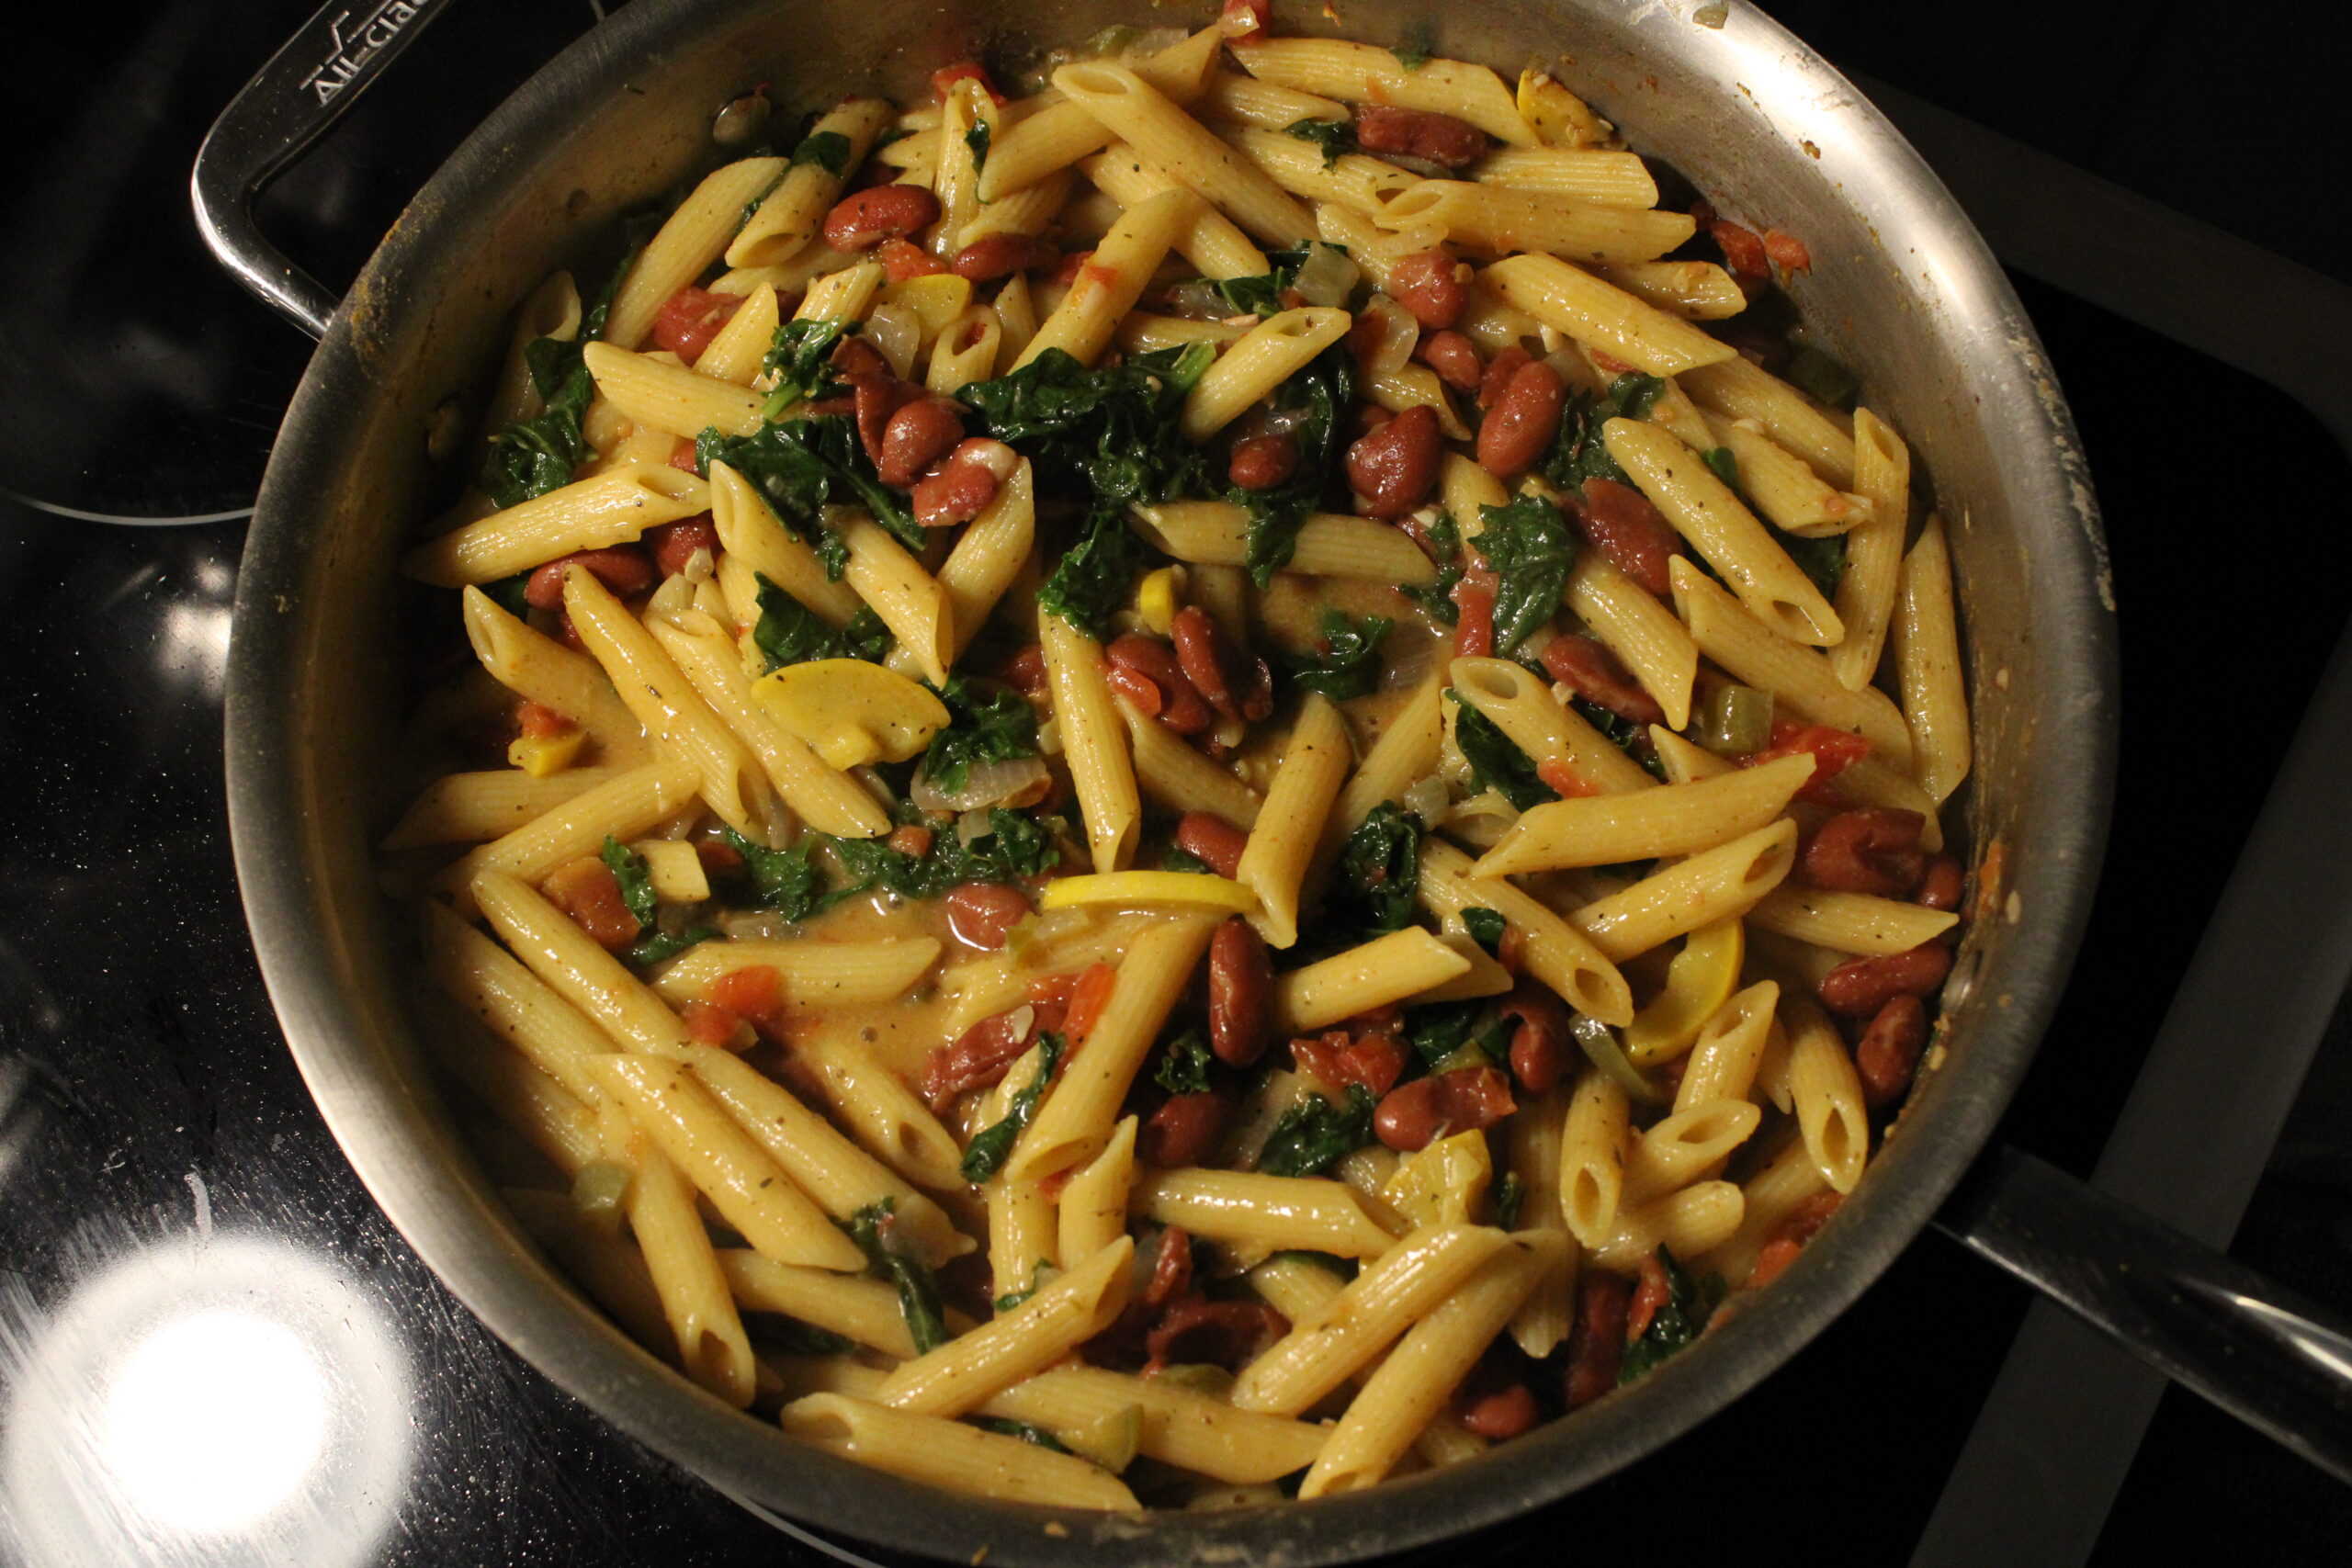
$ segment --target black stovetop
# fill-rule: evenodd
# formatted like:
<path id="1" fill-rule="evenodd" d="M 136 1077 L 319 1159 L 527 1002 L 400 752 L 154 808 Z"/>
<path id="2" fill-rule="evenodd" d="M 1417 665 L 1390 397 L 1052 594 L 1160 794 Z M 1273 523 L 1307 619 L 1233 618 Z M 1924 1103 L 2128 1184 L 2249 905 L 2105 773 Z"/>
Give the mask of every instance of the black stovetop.
<path id="1" fill-rule="evenodd" d="M 206 118 L 302 14 L 300 3 L 162 2 L 47 17 L 50 67 L 26 77 L 25 180 L 0 198 L 0 774 L 17 829 L 0 839 L 0 1560 L 40 1568 L 140 1562 L 813 1564 L 824 1559 L 603 1426 L 488 1336 L 424 1269 L 362 1190 L 310 1101 L 277 1034 L 242 923 L 223 819 L 219 705 L 241 523 L 133 530 L 35 509 L 186 516 L 242 511 L 307 345 L 210 270 L 185 214 L 185 167 Z M 2065 1005 L 2004 1130 L 2018 1145 L 2078 1172 L 2095 1161 L 2346 615 L 2345 457 L 2309 414 L 2251 378 L 2023 277 L 2018 284 L 2080 420 L 2114 548 L 2127 682 L 2121 790 L 2098 911 Z M 1899 1562 L 1917 1543 L 2028 1304 L 2025 1291 L 1930 1235 L 1814 1346 L 1716 1420 L 1595 1489 L 1430 1559 L 1498 1562 L 1558 1556 L 1564 1541 L 1639 1551 L 1660 1524 L 1775 1562 L 1838 1541 L 1852 1561 Z M 2249 43 L 2205 39 L 2186 13 L 2091 5 L 2063 27 L 2007 5 L 1890 33 L 1881 8 L 1823 2 L 1786 6 L 1782 17 L 1836 57 L 2346 276 L 2324 197 L 2296 205 L 2304 170 L 2322 167 L 2320 110 L 2344 25 L 2333 13 L 2264 23 L 2283 43 L 2254 106 L 2186 92 L 2194 67 L 2229 77 Z M 458 6 L 268 209 L 275 231 L 322 277 L 346 277 L 415 183 L 530 66 L 593 18 L 582 0 Z M 2334 1562 L 2352 1540 L 2352 1494 L 2177 1392 L 2167 1394 L 2089 1561 Z M 2352 1021 L 2340 1013 L 2238 1238 L 2237 1254 L 2325 1302 L 2352 1303 Z M 2276 612 L 2261 671 L 2199 617 L 2233 592 Z M 2279 464 L 2252 491 L 2226 471 L 2229 432 L 2271 430 Z M 2301 168 L 2261 164 L 2291 134 Z"/>

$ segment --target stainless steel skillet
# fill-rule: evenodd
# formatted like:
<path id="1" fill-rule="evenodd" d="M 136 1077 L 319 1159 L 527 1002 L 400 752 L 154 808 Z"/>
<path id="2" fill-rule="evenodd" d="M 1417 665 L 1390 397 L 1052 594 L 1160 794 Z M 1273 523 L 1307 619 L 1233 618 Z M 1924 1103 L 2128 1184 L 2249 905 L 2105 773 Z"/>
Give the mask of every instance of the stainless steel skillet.
<path id="1" fill-rule="evenodd" d="M 256 511 L 236 608 L 227 725 L 232 827 L 255 945 L 299 1066 L 356 1170 L 419 1253 L 481 1318 L 550 1378 L 633 1435 L 737 1495 L 842 1533 L 943 1558 L 1049 1562 L 1328 1562 L 1400 1551 L 1556 1499 L 1662 1445 L 1759 1381 L 1830 1323 L 1975 1173 L 1951 1219 L 1973 1244 L 2132 1341 L 2160 1365 L 2340 1471 L 2352 1470 L 2352 1399 L 2342 1373 L 2352 1349 L 2309 1308 L 2017 1154 L 1978 1158 L 2055 1004 L 2090 900 L 2111 784 L 2115 675 L 2110 600 L 2093 499 L 2063 400 L 2003 275 L 1943 188 L 1883 118 L 1816 56 L 1756 11 L 1673 0 L 1487 0 L 1435 10 L 1394 0 L 1349 0 L 1349 36 L 1399 40 L 1431 17 L 1442 50 L 1509 68 L 1545 61 L 1733 215 L 1763 215 L 1806 238 L 1817 265 L 1795 293 L 1825 349 L 1851 367 L 1914 445 L 1955 533 L 1979 730 L 1966 841 L 2000 852 L 1995 913 L 1973 926 L 1950 994 L 1945 1049 L 1861 1190 L 1781 1281 L 1646 1381 L 1471 1464 L 1352 1496 L 1243 1513 L 1112 1519 L 992 1506 L 922 1490 L 808 1450 L 675 1379 L 580 1300 L 523 1240 L 451 1127 L 408 1021 L 401 932 L 376 890 L 370 847 L 397 803 L 383 796 L 404 686 L 393 611 L 397 552 L 456 479 L 449 469 L 512 305 L 628 211 L 712 162 L 711 111 L 761 81 L 785 104 L 816 103 L 865 85 L 908 96 L 936 65 L 982 48 L 1009 59 L 1118 23 L 1188 20 L 1134 0 L 1045 0 L 1015 10 L 953 0 L 639 0 L 559 56 L 492 116 L 426 186 L 341 304 L 266 247 L 243 205 L 447 0 L 386 0 L 374 11 L 328 9 L 259 76 L 213 133 L 196 176 L 199 214 L 225 263 L 323 342 L 288 415 Z"/>

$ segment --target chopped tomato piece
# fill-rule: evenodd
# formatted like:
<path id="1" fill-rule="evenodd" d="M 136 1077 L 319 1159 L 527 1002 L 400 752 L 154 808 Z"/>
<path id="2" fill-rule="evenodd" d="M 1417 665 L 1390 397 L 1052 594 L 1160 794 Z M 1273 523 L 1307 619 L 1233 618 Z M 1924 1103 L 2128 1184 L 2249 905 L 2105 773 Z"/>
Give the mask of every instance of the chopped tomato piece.
<path id="1" fill-rule="evenodd" d="M 1771 262 L 1782 268 L 1794 272 L 1809 272 L 1813 264 L 1809 249 L 1801 239 L 1778 229 L 1768 230 L 1763 238 L 1763 246 Z"/>
<path id="2" fill-rule="evenodd" d="M 597 857 L 588 855 L 560 867 L 548 876 L 541 888 L 547 898 L 606 950 L 618 950 L 635 941 L 642 927 L 628 907 L 614 872 Z"/>
<path id="3" fill-rule="evenodd" d="M 1742 277 L 1763 278 L 1770 276 L 1770 264 L 1764 242 L 1751 230 L 1725 220 L 1714 220 L 1707 224 L 1708 231 L 1724 253 L 1726 267 L 1735 275 Z"/>
<path id="4" fill-rule="evenodd" d="M 910 278 L 944 273 L 949 270 L 946 264 L 922 247 L 903 238 L 894 238 L 884 243 L 875 254 L 891 281 L 904 281 Z"/>
<path id="5" fill-rule="evenodd" d="M 713 1047 L 724 1047 L 735 1039 L 742 1021 L 735 1014 L 724 1009 L 698 1000 L 687 1002 L 682 1014 L 689 1034 L 697 1043 Z"/>
<path id="6" fill-rule="evenodd" d="M 1293 1040 L 1292 1054 L 1298 1070 L 1332 1089 L 1340 1091 L 1359 1084 L 1376 1097 L 1385 1095 L 1400 1077 L 1406 1064 L 1406 1047 L 1392 1035 L 1379 1033 L 1358 1035 L 1338 1029 L 1319 1035 Z"/>
<path id="7" fill-rule="evenodd" d="M 1486 658 L 1493 649 L 1493 613 L 1497 590 L 1492 575 L 1482 569 L 1473 569 L 1455 584 L 1451 596 L 1458 613 L 1453 655 L 1457 658 Z"/>
<path id="8" fill-rule="evenodd" d="M 650 333 L 657 347 L 674 353 L 690 366 L 699 357 L 743 302 L 744 296 L 713 292 L 688 284 L 661 307 Z"/>
<path id="9" fill-rule="evenodd" d="M 680 436 L 673 446 L 669 460 L 669 466 L 685 472 L 700 473 L 697 443 L 693 439 Z"/>
<path id="10" fill-rule="evenodd" d="M 711 983 L 707 998 L 711 1004 L 759 1026 L 775 1016 L 783 1004 L 783 990 L 780 974 L 774 966 L 750 965 L 727 973 Z"/>
<path id="11" fill-rule="evenodd" d="M 950 64 L 934 72 L 931 79 L 934 97 L 944 101 L 949 91 L 957 82 L 968 79 L 978 81 L 995 104 L 1001 105 L 1007 101 L 1005 95 L 997 88 L 985 67 L 978 62 L 967 60 Z"/>
<path id="12" fill-rule="evenodd" d="M 1097 963 L 1080 975 L 1071 989 L 1064 1028 L 1073 1049 L 1083 1043 L 1107 1006 L 1115 986 L 1117 970 L 1109 963 Z"/>
<path id="13" fill-rule="evenodd" d="M 1225 0 L 1219 17 L 1220 31 L 1228 39 L 1245 38 L 1264 30 L 1271 24 L 1271 0 Z"/>
<path id="14" fill-rule="evenodd" d="M 555 709 L 534 701 L 526 700 L 517 705 L 516 716 L 517 726 L 521 736 L 535 739 L 553 739 L 568 732 L 574 728 L 571 720 Z"/>
<path id="15" fill-rule="evenodd" d="M 1538 778 L 1564 798 L 1577 798 L 1596 795 L 1604 793 L 1599 784 L 1586 776 L 1563 759 L 1546 758 L 1537 764 Z"/>
<path id="16" fill-rule="evenodd" d="M 1809 803 L 1835 807 L 1848 804 L 1842 793 L 1834 786 L 1834 779 L 1848 767 L 1869 757 L 1871 748 L 1867 738 L 1825 725 L 1803 724 L 1784 718 L 1774 719 L 1770 745 L 1742 760 L 1743 766 L 1751 766 L 1803 752 L 1815 756 L 1817 768 L 1797 797 Z"/>
<path id="17" fill-rule="evenodd" d="M 1652 1255 L 1642 1258 L 1637 1280 L 1628 1307 L 1625 1335 L 1628 1343 L 1637 1340 L 1645 1333 L 1657 1312 L 1671 1300 L 1670 1283 L 1661 1263 Z"/>
<path id="18" fill-rule="evenodd" d="M 1600 350 L 1595 349 L 1588 351 L 1596 368 L 1612 376 L 1624 374 L 1634 369 L 1634 366 Z"/>

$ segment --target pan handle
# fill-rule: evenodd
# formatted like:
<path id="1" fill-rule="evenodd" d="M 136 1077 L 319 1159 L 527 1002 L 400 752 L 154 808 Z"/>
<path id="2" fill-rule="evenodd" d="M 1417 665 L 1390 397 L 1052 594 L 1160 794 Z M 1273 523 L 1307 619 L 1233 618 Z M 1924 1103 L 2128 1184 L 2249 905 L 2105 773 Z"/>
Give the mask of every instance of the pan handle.
<path id="1" fill-rule="evenodd" d="M 265 238 L 253 218 L 252 206 L 263 188 L 336 122 L 367 87 L 447 5 L 449 0 L 328 0 L 231 101 L 205 137 L 194 166 L 190 189 L 198 227 L 216 257 L 245 287 L 315 339 L 324 336 L 339 298 L 297 266 Z"/>
<path id="2" fill-rule="evenodd" d="M 2003 1146 L 1982 1160 L 1937 1217 L 1938 1227 L 2034 1288 L 2174 1380 L 2338 1477 L 2352 1483 L 2352 1327 L 2318 1305 L 2031 1156 Z"/>

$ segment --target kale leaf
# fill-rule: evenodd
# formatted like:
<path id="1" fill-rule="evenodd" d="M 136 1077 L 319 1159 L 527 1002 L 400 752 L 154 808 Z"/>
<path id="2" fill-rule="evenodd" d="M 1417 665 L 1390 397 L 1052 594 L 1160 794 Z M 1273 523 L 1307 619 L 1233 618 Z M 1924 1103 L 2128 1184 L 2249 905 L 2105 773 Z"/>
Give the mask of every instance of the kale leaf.
<path id="1" fill-rule="evenodd" d="M 1692 1280 L 1662 1243 L 1654 1256 L 1664 1271 L 1668 1288 L 1668 1300 L 1657 1307 L 1642 1336 L 1626 1348 L 1621 1365 L 1618 1380 L 1620 1386 L 1634 1382 L 1693 1342 L 1704 1328 L 1713 1313 L 1705 1291 Z"/>
<path id="2" fill-rule="evenodd" d="M 1329 168 L 1342 156 L 1359 152 L 1351 123 L 1348 120 L 1329 121 L 1307 118 L 1295 122 L 1284 129 L 1284 134 L 1317 144 L 1323 152 L 1324 167 Z"/>
<path id="3" fill-rule="evenodd" d="M 974 1416 L 969 1418 L 970 1424 L 985 1431 L 1013 1438 L 1057 1453 L 1070 1453 L 1069 1450 L 1049 1432 L 1035 1425 L 1006 1417 Z"/>
<path id="4" fill-rule="evenodd" d="M 1539 495 L 1521 495 L 1501 507 L 1481 506 L 1482 530 L 1474 543 L 1487 569 L 1498 579 L 1493 613 L 1493 647 L 1497 657 L 1508 657 L 1529 634 L 1548 623 L 1557 611 L 1575 557 L 1577 537 L 1556 507 Z"/>
<path id="5" fill-rule="evenodd" d="M 1044 1031 L 1038 1037 L 1039 1064 L 1033 1079 L 1012 1096 L 1005 1117 L 975 1136 L 964 1154 L 959 1170 L 966 1180 L 976 1184 L 985 1182 L 998 1172 L 1031 1120 L 1063 1056 L 1067 1044 L 1064 1035 Z"/>
<path id="6" fill-rule="evenodd" d="M 1376 1103 L 1369 1090 L 1361 1084 L 1351 1084 L 1343 1105 L 1336 1105 L 1320 1094 L 1311 1094 L 1282 1113 L 1258 1158 L 1255 1169 L 1263 1174 L 1297 1177 L 1317 1175 L 1373 1139 L 1372 1123 Z"/>
<path id="7" fill-rule="evenodd" d="M 1171 842 L 1163 852 L 1160 868 L 1165 871 L 1201 874 L 1216 874 L 1215 869 L 1206 863 Z"/>
<path id="8" fill-rule="evenodd" d="M 1216 289 L 1238 314 L 1277 315 L 1283 308 L 1281 299 L 1283 291 L 1291 287 L 1311 253 L 1308 243 L 1266 254 L 1272 268 L 1268 273 L 1215 280 Z"/>
<path id="9" fill-rule="evenodd" d="M 826 839 L 843 870 L 845 884 L 826 895 L 822 908 L 878 888 L 910 900 L 935 899 L 959 885 L 974 882 L 1011 882 L 1038 875 L 1057 863 L 1060 855 L 1048 830 L 1024 817 L 999 806 L 989 812 L 989 829 L 966 843 L 953 829 L 935 832 L 930 849 L 919 858 L 891 848 L 885 840 Z"/>
<path id="10" fill-rule="evenodd" d="M 479 488 L 502 510 L 571 483 L 574 468 L 591 453 L 582 424 L 596 389 L 584 363 L 582 344 L 601 337 L 614 294 L 642 248 L 643 238 L 633 224 L 633 243 L 583 317 L 575 340 L 537 339 L 525 346 L 525 364 L 544 407 L 538 415 L 514 424 L 492 439 L 478 480 Z"/>
<path id="11" fill-rule="evenodd" d="M 1289 433 L 1299 449 L 1299 463 L 1291 477 L 1279 485 L 1257 491 L 1227 484 L 1226 499 L 1243 507 L 1249 517 L 1245 564 L 1257 586 L 1266 588 L 1275 571 L 1290 564 L 1299 530 L 1323 496 L 1342 457 L 1341 418 L 1354 400 L 1353 364 L 1342 342 L 1324 349 L 1313 361 L 1277 387 L 1270 398 L 1276 412 L 1306 411 L 1306 416 Z"/>
<path id="12" fill-rule="evenodd" d="M 603 842 L 600 858 L 615 875 L 624 903 L 641 927 L 650 927 L 655 919 L 658 901 L 646 859 L 609 834 Z"/>
<path id="13" fill-rule="evenodd" d="M 1473 940 L 1490 954 L 1497 954 L 1508 924 L 1506 918 L 1498 911 L 1488 908 L 1474 906 L 1462 909 L 1461 916 L 1464 928 Z"/>
<path id="14" fill-rule="evenodd" d="M 1484 1004 L 1476 1000 L 1430 1004 L 1408 1010 L 1405 1015 L 1405 1037 L 1424 1068 L 1433 1071 L 1473 1042 L 1475 1021 Z"/>
<path id="15" fill-rule="evenodd" d="M 1449 513 L 1440 512 L 1429 529 L 1429 539 L 1439 571 L 1437 582 L 1427 586 L 1407 585 L 1399 590 L 1442 624 L 1451 626 L 1457 623 L 1459 612 L 1451 596 L 1464 574 L 1465 565 L 1459 527 Z"/>
<path id="16" fill-rule="evenodd" d="M 1738 493 L 1742 489 L 1736 456 L 1728 446 L 1714 446 L 1701 452 L 1702 458 L 1711 471 L 1729 488 Z"/>
<path id="17" fill-rule="evenodd" d="M 640 967 L 661 963 L 701 942 L 718 938 L 722 933 L 715 927 L 698 924 L 677 931 L 653 931 L 641 938 L 630 947 L 628 957 L 630 963 Z"/>
<path id="18" fill-rule="evenodd" d="M 885 1198 L 856 1212 L 845 1226 L 868 1258 L 870 1270 L 895 1284 L 902 1314 L 917 1353 L 922 1355 L 946 1342 L 949 1337 L 936 1288 L 927 1267 L 907 1252 L 899 1232 L 894 1198 Z"/>
<path id="19" fill-rule="evenodd" d="M 1826 599 L 1834 601 L 1844 570 L 1848 553 L 1846 535 L 1836 535 L 1821 537 L 1805 537 L 1776 530 L 1773 536 Z"/>
<path id="20" fill-rule="evenodd" d="M 843 414 L 769 423 L 750 435 L 730 438 L 711 428 L 703 432 L 696 443 L 697 471 L 707 477 L 712 461 L 724 461 L 761 491 L 788 536 L 812 543 L 825 562 L 829 578 L 838 581 L 848 561 L 845 543 L 821 523 L 822 508 L 833 504 L 859 504 L 910 550 L 926 547 L 925 532 L 914 520 L 904 498 L 882 485 L 865 452 L 853 420 Z"/>
<path id="21" fill-rule="evenodd" d="M 754 906 L 781 914 L 789 921 L 802 920 L 823 906 L 821 881 L 808 845 L 776 851 L 754 843 L 730 827 L 723 829 L 720 840 L 742 856 L 752 884 Z"/>
<path id="22" fill-rule="evenodd" d="M 1603 397 L 1581 390 L 1572 395 L 1552 449 L 1537 465 L 1544 477 L 1559 491 L 1577 491 L 1588 478 L 1601 477 L 1622 483 L 1630 482 L 1623 471 L 1608 455 L 1601 432 L 1611 418 L 1643 419 L 1665 388 L 1663 379 L 1636 372 L 1618 376 Z"/>
<path id="23" fill-rule="evenodd" d="M 1335 701 L 1370 695 L 1376 688 L 1380 672 L 1379 649 L 1393 623 L 1384 616 L 1366 616 L 1360 626 L 1340 609 L 1327 608 L 1323 614 L 1320 652 L 1307 656 L 1278 655 L 1279 672 L 1285 684 L 1295 690 L 1316 692 Z"/>
<path id="24" fill-rule="evenodd" d="M 841 341 L 861 330 L 861 322 L 820 318 L 795 319 L 779 322 L 762 365 L 762 374 L 774 378 L 772 390 L 763 409 L 766 419 L 775 420 L 796 403 L 816 396 L 834 384 L 830 358 Z"/>
<path id="25" fill-rule="evenodd" d="M 1168 1044 L 1155 1070 L 1154 1082 L 1172 1095 L 1203 1094 L 1210 1089 L 1209 1071 L 1212 1056 L 1209 1045 L 1198 1029 L 1188 1029 Z"/>
<path id="26" fill-rule="evenodd" d="M 1570 697 L 1569 706 L 1608 739 L 1656 777 L 1665 778 L 1664 766 L 1654 747 L 1649 743 L 1645 727 L 1602 707 L 1579 695 Z"/>
<path id="27" fill-rule="evenodd" d="M 768 671 L 820 659 L 849 658 L 881 662 L 894 640 L 871 606 L 861 606 L 845 627 L 834 629 L 767 577 L 755 572 L 760 615 L 752 632 L 755 645 L 763 651 Z"/>
<path id="28" fill-rule="evenodd" d="M 1058 616 L 1100 642 L 1109 637 L 1114 616 L 1126 602 L 1132 581 L 1144 558 L 1142 544 L 1126 525 L 1124 507 L 1114 504 L 1091 513 L 1079 539 L 1066 549 L 1057 566 L 1040 587 L 1037 602 L 1040 609 Z"/>
<path id="29" fill-rule="evenodd" d="M 1009 689 L 993 686 L 977 690 L 962 675 L 952 675 L 938 694 L 952 715 L 949 727 L 934 734 L 923 757 L 922 772 L 938 790 L 951 795 L 966 787 L 970 763 L 1020 760 L 1039 756 L 1035 713 L 1025 698 Z"/>
<path id="30" fill-rule="evenodd" d="M 1418 854 L 1424 830 L 1420 818 L 1391 803 L 1382 803 L 1344 840 L 1340 863 L 1340 883 L 1349 912 L 1361 914 L 1364 925 L 1375 931 L 1397 931 L 1411 921 L 1419 882 Z"/>
<path id="31" fill-rule="evenodd" d="M 1091 492 L 1093 511 L 1114 504 L 1160 502 L 1199 490 L 1204 471 L 1201 456 L 1182 435 L 1178 419 L 1184 397 L 1216 356 L 1213 345 L 1200 344 L 1136 355 L 1115 367 L 1090 371 L 1066 352 L 1051 348 L 1005 377 L 965 386 L 956 395 L 979 416 L 987 433 L 1032 458 L 1041 487 L 1077 479 Z"/>
<path id="32" fill-rule="evenodd" d="M 1026 1286 L 997 1297 L 992 1303 L 994 1313 L 999 1315 L 1011 1312 L 1036 1294 L 1058 1271 L 1053 1264 L 1041 1259 L 1033 1266 L 1029 1281 Z"/>
<path id="33" fill-rule="evenodd" d="M 1541 780 L 1534 761 L 1487 716 L 1449 692 L 1457 705 L 1455 743 L 1471 768 L 1474 786 L 1497 788 L 1517 810 L 1524 811 L 1536 805 L 1560 798 L 1557 793 Z"/>
<path id="34" fill-rule="evenodd" d="M 849 137 L 838 132 L 821 131 L 811 134 L 800 141 L 790 158 L 790 166 L 813 165 L 838 178 L 846 176 L 854 148 Z"/>
<path id="35" fill-rule="evenodd" d="M 1106 634 L 1113 615 L 1124 603 L 1142 549 L 1125 524 L 1127 506 L 1160 502 L 1202 491 L 1206 481 L 1203 456 L 1182 435 L 1179 417 L 1183 398 L 1215 357 L 1214 346 L 1203 344 L 1134 355 L 1116 367 L 1089 371 L 1066 352 L 1053 348 L 1005 377 L 965 386 L 956 396 L 978 414 L 987 433 L 1031 458 L 1042 487 L 1080 483 L 1091 497 L 1079 542 L 1067 548 L 1038 594 L 1039 606 L 1099 638 Z"/>
<path id="36" fill-rule="evenodd" d="M 1506 1173 L 1496 1186 L 1495 1191 L 1497 1228 L 1509 1232 L 1516 1229 L 1526 1195 L 1526 1188 L 1516 1171 Z"/>
<path id="37" fill-rule="evenodd" d="M 975 173 L 984 169 L 990 149 L 992 131 L 989 124 L 983 120 L 975 123 L 966 132 L 964 141 L 973 155 Z"/>

